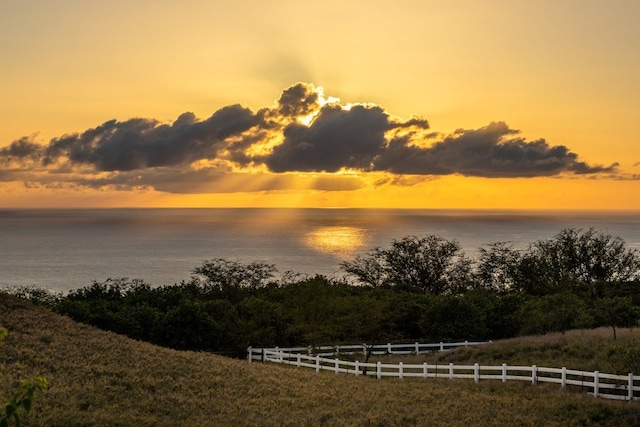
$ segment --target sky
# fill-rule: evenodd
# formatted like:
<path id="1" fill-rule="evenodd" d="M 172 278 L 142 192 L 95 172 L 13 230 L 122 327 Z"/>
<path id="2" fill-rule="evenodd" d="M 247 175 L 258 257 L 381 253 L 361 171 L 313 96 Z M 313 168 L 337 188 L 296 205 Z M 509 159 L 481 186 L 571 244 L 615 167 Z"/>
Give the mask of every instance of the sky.
<path id="1" fill-rule="evenodd" d="M 640 37 L 640 0 L 477 0 L 316 1 L 114 0 L 1 0 L 0 5 L 0 207 L 326 207 L 509 209 L 640 209 Z"/>

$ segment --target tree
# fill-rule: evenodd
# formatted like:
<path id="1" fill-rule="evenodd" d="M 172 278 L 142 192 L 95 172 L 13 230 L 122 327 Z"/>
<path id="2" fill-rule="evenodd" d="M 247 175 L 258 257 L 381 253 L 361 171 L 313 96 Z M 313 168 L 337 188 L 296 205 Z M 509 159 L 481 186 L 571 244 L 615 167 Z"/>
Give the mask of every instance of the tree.
<path id="1" fill-rule="evenodd" d="M 238 309 L 240 320 L 241 335 L 243 340 L 243 351 L 247 346 L 266 347 L 285 346 L 291 344 L 288 335 L 288 330 L 291 323 L 290 316 L 283 308 L 281 304 L 256 297 L 250 297 L 243 300 L 239 305 Z"/>
<path id="2" fill-rule="evenodd" d="M 568 330 L 573 329 L 582 329 L 594 327 L 594 319 L 584 300 L 580 299 L 576 294 L 569 292 L 564 292 L 541 296 L 528 296 L 521 308 L 522 327 L 521 334 L 525 335 L 538 334 L 542 334 L 550 332 L 559 332 L 564 333 Z"/>
<path id="3" fill-rule="evenodd" d="M 362 283 L 376 287 L 386 287 L 402 285 L 406 285 L 415 291 L 436 294 L 454 293 L 466 286 L 470 278 L 471 262 L 464 254 L 460 244 L 456 240 L 450 241 L 434 235 L 423 237 L 410 236 L 394 241 L 389 249 L 374 248 L 365 256 L 358 256 L 352 261 L 343 262 L 341 266 L 346 272 L 354 276 Z"/>
<path id="4" fill-rule="evenodd" d="M 519 281 L 519 268 L 522 258 L 521 252 L 514 249 L 512 244 L 508 242 L 497 242 L 488 245 L 488 248 L 481 247 L 479 250 L 480 254 L 476 269 L 476 279 L 484 288 L 489 289 L 499 294 L 506 294 L 516 289 L 516 286 Z"/>
<path id="5" fill-rule="evenodd" d="M 592 285 L 598 282 L 630 281 L 640 278 L 640 253 L 634 249 L 627 249 L 623 239 L 590 229 L 585 231 L 577 229 L 569 228 L 560 232 L 552 239 L 535 242 L 520 261 L 519 287 L 529 293 L 541 295 L 559 292 Z"/>
<path id="6" fill-rule="evenodd" d="M 206 311 L 201 302 L 196 300 L 184 299 L 176 306 L 170 309 L 156 321 L 153 332 L 153 341 L 161 345 L 180 350 L 216 350 L 215 345 L 218 338 L 214 332 L 219 329 L 214 318 Z"/>
<path id="7" fill-rule="evenodd" d="M 483 307 L 465 295 L 443 295 L 435 296 L 423 313 L 421 320 L 421 328 L 424 336 L 433 341 L 474 340 L 487 338 L 488 333 L 486 320 L 487 314 Z"/>
<path id="8" fill-rule="evenodd" d="M 609 326 L 613 329 L 614 340 L 617 339 L 617 334 L 616 327 L 630 327 L 637 326 L 640 315 L 638 308 L 633 303 L 630 297 L 606 297 L 598 299 L 594 303 L 594 307 L 596 318 L 604 325 Z"/>
<path id="9" fill-rule="evenodd" d="M 254 289 L 266 286 L 273 277 L 277 270 L 274 265 L 260 262 L 252 262 L 248 264 L 243 264 L 237 261 L 233 261 L 225 259 L 215 259 L 203 262 L 203 265 L 194 269 L 193 274 L 194 279 L 201 283 L 204 288 L 223 290 L 231 288 L 235 289 L 244 288 Z"/>

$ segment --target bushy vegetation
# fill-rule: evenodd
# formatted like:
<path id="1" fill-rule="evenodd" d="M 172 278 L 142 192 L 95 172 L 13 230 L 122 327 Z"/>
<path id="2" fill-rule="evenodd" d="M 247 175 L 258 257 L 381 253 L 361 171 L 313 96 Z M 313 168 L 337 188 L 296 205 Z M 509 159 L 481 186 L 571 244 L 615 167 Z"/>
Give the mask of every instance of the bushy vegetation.
<path id="1" fill-rule="evenodd" d="M 14 425 L 18 427 L 22 426 L 23 418 L 32 408 L 36 392 L 42 392 L 46 388 L 47 382 L 45 378 L 37 376 L 32 380 L 26 380 L 21 383 L 18 389 L 12 395 L 8 403 L 4 404 L 0 408 L 0 427 L 8 427 Z M 4 340 L 9 332 L 4 328 L 0 326 L 0 346 L 2 346 Z"/>
<path id="2" fill-rule="evenodd" d="M 407 341 L 487 340 L 605 326 L 616 336 L 616 328 L 637 326 L 640 315 L 640 256 L 636 250 L 628 249 L 622 239 L 593 230 L 565 229 L 550 239 L 532 243 L 527 249 L 516 249 L 508 242 L 497 242 L 481 247 L 478 259 L 467 258 L 458 243 L 435 236 L 409 237 L 394 241 L 389 248 L 376 248 L 341 265 L 348 276 L 338 280 L 321 276 L 303 278 L 287 275 L 277 280 L 275 266 L 257 262 L 248 264 L 222 259 L 206 261 L 194 270 L 191 279 L 175 285 L 153 287 L 140 280 L 114 279 L 98 282 L 56 298 L 33 291 L 22 291 L 27 297 L 53 306 L 55 310 L 76 320 L 141 340 L 176 349 L 203 350 L 244 357 L 247 346 L 317 345 L 361 342 L 372 343 Z"/>
<path id="3" fill-rule="evenodd" d="M 640 410 L 637 404 L 596 399 L 583 393 L 563 392 L 557 384 L 532 385 L 522 382 L 483 381 L 436 379 L 376 379 L 329 373 L 270 364 L 252 363 L 202 352 L 178 351 L 156 346 L 82 324 L 21 299 L 0 293 L 0 318 L 10 332 L 0 350 L 0 401 L 7 402 L 23 379 L 41 375 L 48 379 L 47 392 L 38 397 L 24 424 L 32 427 L 83 426 L 170 426 L 183 425 L 206 426 L 425 426 L 511 425 L 528 426 L 637 426 L 640 422 Z M 626 346 L 636 333 L 623 328 L 616 342 L 608 330 L 604 336 L 602 330 L 552 335 L 551 339 L 518 338 L 501 345 L 482 346 L 482 363 L 493 365 L 505 362 L 511 365 L 545 355 L 553 358 L 554 366 L 597 366 L 598 358 L 613 355 L 637 360 L 637 348 Z M 463 360 L 470 355 L 447 353 L 454 360 Z"/>

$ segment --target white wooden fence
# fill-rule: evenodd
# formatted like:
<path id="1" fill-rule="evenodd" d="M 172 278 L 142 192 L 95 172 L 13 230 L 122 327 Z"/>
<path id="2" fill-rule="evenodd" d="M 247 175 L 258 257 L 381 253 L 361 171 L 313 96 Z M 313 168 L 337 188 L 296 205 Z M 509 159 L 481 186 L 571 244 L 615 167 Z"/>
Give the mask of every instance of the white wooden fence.
<path id="1" fill-rule="evenodd" d="M 475 383 L 485 379 L 499 380 L 505 382 L 509 380 L 525 381 L 533 383 L 557 383 L 563 388 L 569 386 L 580 387 L 595 397 L 620 400 L 640 400 L 640 376 L 634 376 L 631 372 L 627 375 L 615 375 L 603 373 L 574 370 L 565 368 L 552 368 L 533 366 L 509 366 L 505 364 L 498 366 L 473 365 L 435 364 L 405 364 L 401 361 L 397 364 L 378 363 L 366 363 L 358 361 L 349 361 L 324 357 L 322 353 L 315 354 L 302 354 L 302 352 L 311 353 L 309 348 L 285 348 L 255 349 L 249 346 L 248 353 L 249 362 L 256 360 L 267 362 L 279 363 L 314 369 L 318 372 L 328 370 L 333 372 L 367 376 L 404 378 L 415 377 L 423 378 L 474 379 Z M 384 353 L 399 354 L 407 354 L 407 348 L 413 345 L 413 353 L 434 350 L 421 350 L 459 347 L 462 343 L 437 344 L 414 344 L 375 346 L 375 354 L 380 354 L 385 349 Z M 360 352 L 365 348 L 362 344 L 358 346 L 341 346 L 336 353 L 331 351 L 331 355 Z M 336 347 L 319 347 L 318 351 L 336 350 Z M 465 343 L 470 346 L 481 343 Z M 388 352 L 389 348 L 394 352 Z"/>
<path id="2" fill-rule="evenodd" d="M 464 347 L 485 344 L 488 342 L 475 342 L 465 341 L 461 342 L 445 343 L 446 342 L 435 343 L 427 343 L 391 344 L 369 345 L 365 344 L 336 346 L 304 347 L 279 348 L 279 347 L 264 349 L 268 350 L 281 351 L 285 353 L 305 353 L 308 355 L 318 355 L 322 357 L 339 355 L 368 354 L 376 355 L 395 354 L 399 355 L 414 354 L 423 354 L 431 352 L 444 351 L 450 350 L 459 347 Z M 258 355 L 262 349 L 253 349 L 249 346 L 248 353 L 252 360 L 262 360 Z"/>

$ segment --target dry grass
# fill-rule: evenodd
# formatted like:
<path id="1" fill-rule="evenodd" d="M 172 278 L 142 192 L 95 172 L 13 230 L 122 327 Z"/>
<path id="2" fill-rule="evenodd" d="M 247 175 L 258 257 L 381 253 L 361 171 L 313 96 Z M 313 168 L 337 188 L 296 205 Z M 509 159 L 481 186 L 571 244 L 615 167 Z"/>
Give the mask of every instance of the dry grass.
<path id="1" fill-rule="evenodd" d="M 614 340 L 611 329 L 601 328 L 593 330 L 579 330 L 569 331 L 564 334 L 556 333 L 539 336 L 529 336 L 499 341 L 485 345 L 460 348 L 451 352 L 433 353 L 405 359 L 406 363 L 419 363 L 426 362 L 436 364 L 452 363 L 461 364 L 471 364 L 475 363 L 500 365 L 504 363 L 511 365 L 532 365 L 592 371 L 598 370 L 603 373 L 625 375 L 630 372 L 640 375 L 640 360 L 636 356 L 640 356 L 640 329 L 622 329 L 618 331 L 618 338 Z M 638 354 L 630 354 L 629 350 L 637 350 Z"/>
<path id="2" fill-rule="evenodd" d="M 9 335 L 0 351 L 0 400 L 6 400 L 19 381 L 37 375 L 46 376 L 50 384 L 46 394 L 39 396 L 28 421 L 29 426 L 307 426 L 482 425 L 562 426 L 571 425 L 640 425 L 640 405 L 597 400 L 580 394 L 562 392 L 554 386 L 532 386 L 525 383 L 505 384 L 489 381 L 474 385 L 473 381 L 375 379 L 323 373 L 275 365 L 265 365 L 200 353 L 174 351 L 135 341 L 74 322 L 26 302 L 0 294 L 0 324 L 9 330 Z"/>

